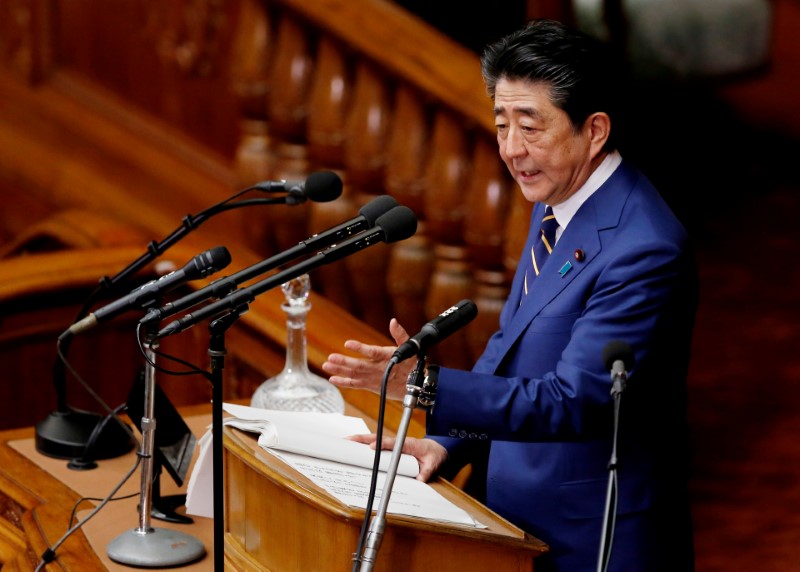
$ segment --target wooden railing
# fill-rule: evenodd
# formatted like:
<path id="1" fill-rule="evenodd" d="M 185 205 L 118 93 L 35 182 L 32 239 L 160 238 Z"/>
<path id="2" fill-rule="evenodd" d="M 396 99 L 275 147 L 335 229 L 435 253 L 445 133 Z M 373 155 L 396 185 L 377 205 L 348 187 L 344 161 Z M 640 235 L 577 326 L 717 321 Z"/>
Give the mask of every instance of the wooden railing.
<path id="1" fill-rule="evenodd" d="M 449 363 L 466 367 L 474 360 L 493 329 L 506 292 L 508 270 L 513 267 L 524 232 L 525 205 L 519 204 L 497 155 L 490 102 L 482 85 L 477 57 L 413 18 L 384 2 L 289 1 L 269 2 L 254 0 L 241 3 L 236 44 L 231 54 L 232 84 L 238 94 L 243 117 L 243 135 L 236 156 L 236 170 L 242 184 L 255 179 L 297 177 L 316 168 L 341 172 L 347 193 L 334 204 L 313 205 L 309 219 L 301 222 L 277 211 L 252 213 L 248 227 L 261 230 L 248 244 L 266 254 L 270 248 L 284 249 L 304 238 L 310 228 L 323 228 L 340 220 L 377 194 L 388 193 L 417 212 L 420 225 L 416 237 L 389 248 L 376 248 L 335 267 L 323 269 L 311 280 L 327 297 L 375 327 L 385 328 L 391 316 L 398 316 L 412 331 L 461 298 L 475 298 L 481 311 L 480 322 L 447 347 Z"/>
<path id="2" fill-rule="evenodd" d="M 314 170 L 334 170 L 344 179 L 344 194 L 334 202 L 242 210 L 221 216 L 193 232 L 185 244 L 190 253 L 223 243 L 235 258 L 229 273 L 291 246 L 317 232 L 351 218 L 372 197 L 387 193 L 414 210 L 420 223 L 415 237 L 395 244 L 380 245 L 311 273 L 315 296 L 309 319 L 309 358 L 314 369 L 349 336 L 384 344 L 389 318 L 396 315 L 411 332 L 460 299 L 473 298 L 480 309 L 476 321 L 431 351 L 431 358 L 447 365 L 470 367 L 494 328 L 525 233 L 530 207 L 516 191 L 497 155 L 490 104 L 481 80 L 478 57 L 390 3 L 367 0 L 250 0 L 191 2 L 132 1 L 109 3 L 0 0 L 0 175 L 4 221 L 26 221 L 25 228 L 4 229 L 4 256 L 20 256 L 28 250 L 96 246 L 145 244 L 141 237 L 157 241 L 176 228 L 187 213 L 195 213 L 262 179 L 303 179 Z M 260 338 L 280 348 L 286 334 L 280 292 L 266 292 L 243 318 L 244 328 L 257 327 Z M 96 229 L 87 237 L 65 236 L 64 217 Z M 104 225 L 122 229 L 119 234 L 98 231 Z M 256 369 L 269 375 L 280 363 Z M 234 385 L 243 396 L 253 388 Z M 44 205 L 39 212 L 26 204 Z"/>

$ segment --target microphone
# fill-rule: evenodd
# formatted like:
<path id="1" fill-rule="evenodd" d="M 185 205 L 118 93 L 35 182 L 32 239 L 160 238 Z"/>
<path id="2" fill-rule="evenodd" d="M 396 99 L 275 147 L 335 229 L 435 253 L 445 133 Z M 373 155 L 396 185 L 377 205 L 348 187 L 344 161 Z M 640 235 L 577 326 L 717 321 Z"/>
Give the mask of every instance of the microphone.
<path id="1" fill-rule="evenodd" d="M 360 208 L 358 216 L 322 232 L 311 236 L 294 247 L 240 271 L 228 277 L 219 279 L 204 287 L 181 298 L 166 304 L 160 308 L 151 308 L 139 323 L 146 324 L 158 321 L 194 306 L 211 298 L 221 298 L 234 290 L 238 285 L 300 256 L 329 246 L 373 227 L 379 217 L 399 205 L 390 195 L 380 195 Z"/>
<path id="2" fill-rule="evenodd" d="M 81 320 L 73 324 L 59 336 L 60 341 L 64 338 L 90 329 L 99 323 L 110 319 L 132 307 L 142 307 L 154 301 L 157 297 L 190 281 L 206 277 L 228 266 L 232 260 L 227 248 L 218 246 L 193 257 L 184 267 L 149 282 L 135 289 L 128 294 L 96 310 Z"/>
<path id="3" fill-rule="evenodd" d="M 265 181 L 255 184 L 252 188 L 266 192 L 287 192 L 286 204 L 293 205 L 302 203 L 309 199 L 315 202 L 329 202 L 341 196 L 343 185 L 342 180 L 336 173 L 329 171 L 319 171 L 309 175 L 305 181 L 292 181 L 288 180 L 270 181 Z"/>
<path id="4" fill-rule="evenodd" d="M 633 350 L 629 344 L 624 341 L 614 340 L 607 343 L 603 351 L 603 362 L 607 370 L 610 370 L 611 380 L 613 384 L 612 393 L 617 393 L 624 390 L 627 379 L 627 372 L 634 367 L 635 357 Z"/>
<path id="5" fill-rule="evenodd" d="M 376 219 L 373 228 L 333 246 L 289 268 L 245 288 L 234 291 L 221 299 L 171 322 L 157 333 L 159 338 L 181 332 L 207 318 L 211 318 L 225 311 L 248 305 L 260 294 L 323 265 L 340 259 L 362 250 L 379 242 L 393 243 L 408 238 L 416 232 L 417 220 L 412 210 L 402 205 L 398 205 Z"/>
<path id="6" fill-rule="evenodd" d="M 597 571 L 607 570 L 612 547 L 615 528 L 618 492 L 617 471 L 619 465 L 617 455 L 617 437 L 619 426 L 620 400 L 627 381 L 627 371 L 633 367 L 635 359 L 634 352 L 628 343 L 617 340 L 612 340 L 606 344 L 602 353 L 602 357 L 605 368 L 611 372 L 612 388 L 610 392 L 614 400 L 613 425 L 614 423 L 611 456 L 608 465 L 609 474 L 601 535 Z"/>
<path id="7" fill-rule="evenodd" d="M 375 225 L 378 218 L 398 206 L 397 200 L 388 195 L 382 195 L 375 198 L 361 208 L 358 216 L 322 232 L 313 235 L 300 243 L 305 253 L 327 247 L 356 234 L 371 228 Z"/>
<path id="8" fill-rule="evenodd" d="M 443 340 L 474 319 L 477 314 L 477 307 L 471 300 L 465 299 L 445 310 L 434 319 L 425 324 L 418 333 L 399 346 L 393 355 L 392 360 L 397 363 L 422 353 L 429 347 Z"/>

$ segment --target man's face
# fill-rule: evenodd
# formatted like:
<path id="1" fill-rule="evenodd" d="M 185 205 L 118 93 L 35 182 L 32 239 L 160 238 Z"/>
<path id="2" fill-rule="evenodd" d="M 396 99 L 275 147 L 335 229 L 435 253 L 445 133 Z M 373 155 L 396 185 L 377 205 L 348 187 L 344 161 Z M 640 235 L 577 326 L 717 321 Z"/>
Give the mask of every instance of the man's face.
<path id="1" fill-rule="evenodd" d="M 591 160 L 600 150 L 592 142 L 591 120 L 578 132 L 574 131 L 566 113 L 551 103 L 546 84 L 515 80 L 501 79 L 496 85 L 494 106 L 499 154 L 528 201 L 555 205 L 564 201 L 580 188 L 591 173 Z"/>

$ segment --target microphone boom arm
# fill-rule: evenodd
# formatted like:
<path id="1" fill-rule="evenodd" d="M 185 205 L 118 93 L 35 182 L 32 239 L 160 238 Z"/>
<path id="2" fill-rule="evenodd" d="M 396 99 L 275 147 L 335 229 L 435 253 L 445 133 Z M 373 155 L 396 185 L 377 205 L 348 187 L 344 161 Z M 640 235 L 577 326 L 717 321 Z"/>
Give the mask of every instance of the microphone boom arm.
<path id="1" fill-rule="evenodd" d="M 378 218 L 398 205 L 395 199 L 387 195 L 377 197 L 360 209 L 359 216 L 329 229 L 313 235 L 287 250 L 242 270 L 228 277 L 218 279 L 207 286 L 159 308 L 151 308 L 142 321 L 143 325 L 156 322 L 192 307 L 211 298 L 219 299 L 231 293 L 242 283 L 256 277 L 299 257 L 349 238 L 365 230 L 372 228 Z"/>
<path id="2" fill-rule="evenodd" d="M 72 342 L 72 335 L 60 340 L 60 349 L 51 370 L 56 402 L 54 412 L 36 425 L 37 450 L 56 456 L 77 457 L 84 453 L 85 446 L 84 435 L 100 422 L 101 415 L 89 412 L 75 410 L 69 406 L 67 394 L 67 372 L 64 358 L 69 352 Z M 87 317 L 90 311 L 103 292 L 112 293 L 125 280 L 139 272 L 147 265 L 201 224 L 218 213 L 253 205 L 283 203 L 287 202 L 285 198 L 260 198 L 238 201 L 234 200 L 250 190 L 259 190 L 258 186 L 254 185 L 240 191 L 195 215 L 186 215 L 182 220 L 182 224 L 160 242 L 153 241 L 148 244 L 146 252 L 112 277 L 104 276 L 100 278 L 98 286 L 92 291 L 74 319 L 73 324 Z M 124 453 L 127 449 L 108 451 L 107 456 L 117 456 Z"/>
<path id="3" fill-rule="evenodd" d="M 246 306 L 253 302 L 256 296 L 299 276 L 330 262 L 337 260 L 351 253 L 342 248 L 333 248 L 319 253 L 291 267 L 244 288 L 236 290 L 219 300 L 201 308 L 196 312 L 188 314 L 170 323 L 158 332 L 159 338 L 178 333 L 205 319 L 211 318 L 231 309 Z M 359 235 L 347 243 L 354 250 L 361 250 L 384 240 L 384 234 L 381 228 Z"/>

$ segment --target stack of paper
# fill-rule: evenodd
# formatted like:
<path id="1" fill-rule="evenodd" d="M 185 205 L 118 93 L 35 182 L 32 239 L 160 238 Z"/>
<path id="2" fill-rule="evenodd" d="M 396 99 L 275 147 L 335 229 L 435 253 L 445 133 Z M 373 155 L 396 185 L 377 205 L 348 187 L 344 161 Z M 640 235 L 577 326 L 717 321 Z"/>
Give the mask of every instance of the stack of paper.
<path id="1" fill-rule="evenodd" d="M 224 418 L 224 424 L 259 434 L 258 442 L 261 447 L 278 457 L 345 504 L 362 508 L 366 505 L 375 453 L 368 445 L 349 440 L 348 436 L 371 432 L 361 418 L 330 413 L 292 412 L 261 409 L 225 403 L 222 408 L 233 417 Z M 404 454 L 400 458 L 387 512 L 482 527 L 464 511 L 445 499 L 427 484 L 415 479 L 419 471 L 418 461 L 412 456 Z M 188 484 L 186 506 L 189 515 L 213 517 L 213 478 L 212 437 L 210 429 L 199 441 L 200 452 Z M 391 451 L 382 451 L 380 458 L 380 471 L 386 471 L 391 460 Z M 385 477 L 384 473 L 378 477 L 376 506 L 379 501 Z"/>

